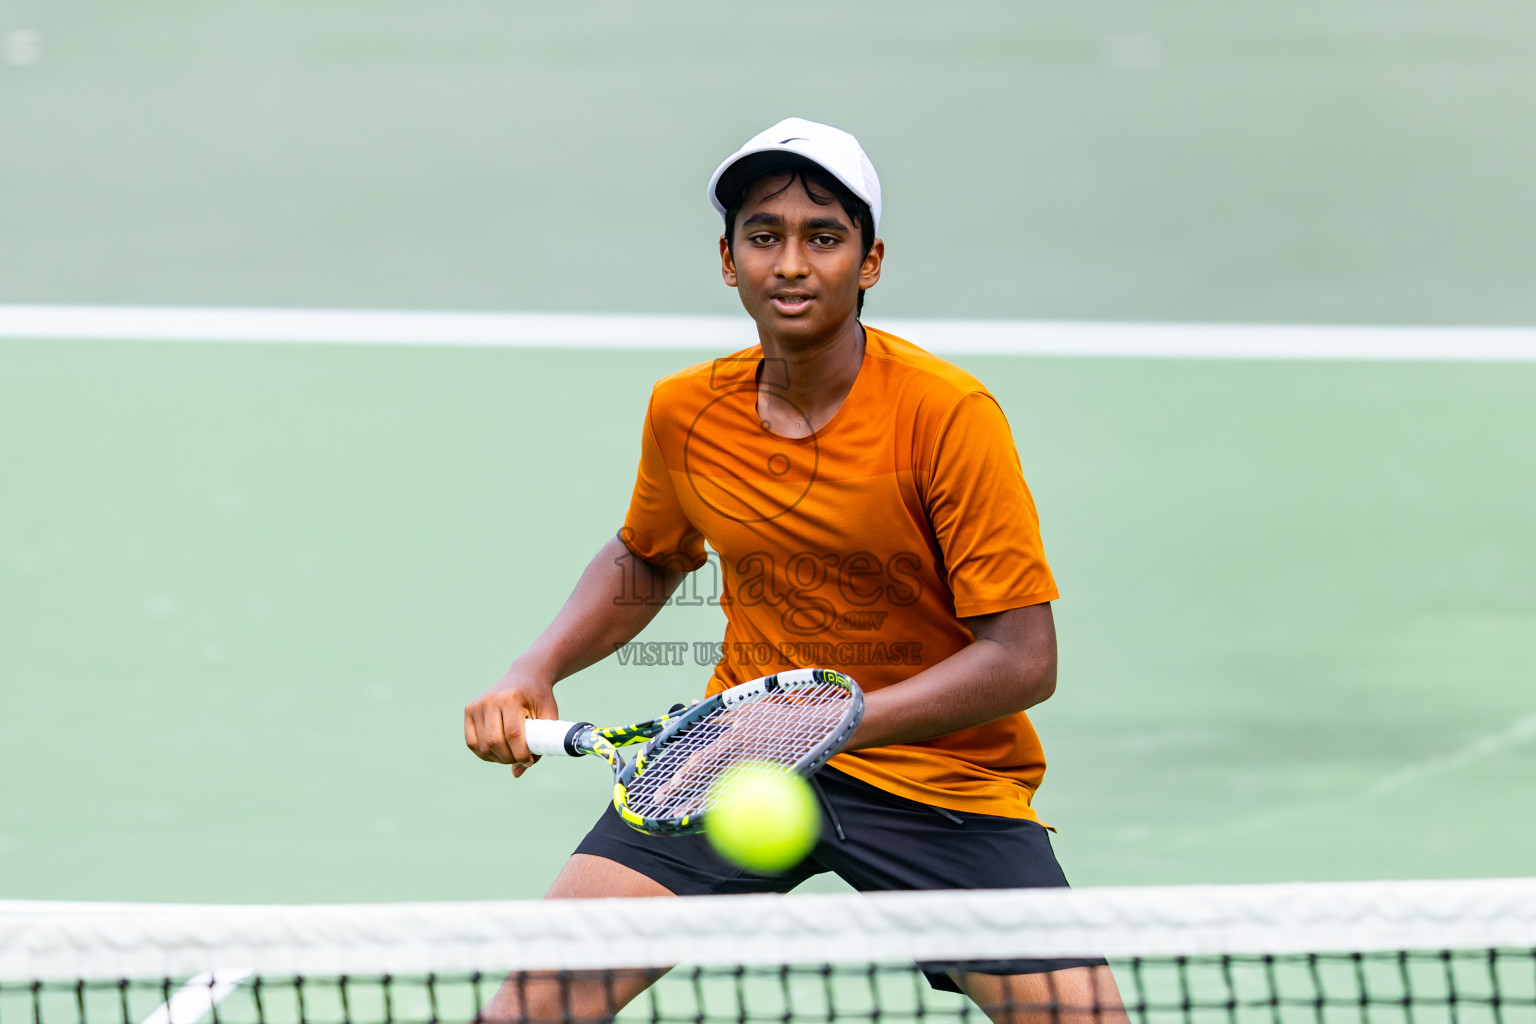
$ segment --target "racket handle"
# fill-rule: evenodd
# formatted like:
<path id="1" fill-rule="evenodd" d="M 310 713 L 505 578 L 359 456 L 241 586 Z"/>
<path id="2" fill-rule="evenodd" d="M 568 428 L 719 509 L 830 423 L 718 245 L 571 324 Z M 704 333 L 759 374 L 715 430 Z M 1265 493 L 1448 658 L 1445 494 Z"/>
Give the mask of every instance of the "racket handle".
<path id="1" fill-rule="evenodd" d="M 523 724 L 525 741 L 531 753 L 538 755 L 578 756 L 586 752 L 576 745 L 575 741 L 582 730 L 591 728 L 591 723 L 554 720 L 525 719 Z"/>

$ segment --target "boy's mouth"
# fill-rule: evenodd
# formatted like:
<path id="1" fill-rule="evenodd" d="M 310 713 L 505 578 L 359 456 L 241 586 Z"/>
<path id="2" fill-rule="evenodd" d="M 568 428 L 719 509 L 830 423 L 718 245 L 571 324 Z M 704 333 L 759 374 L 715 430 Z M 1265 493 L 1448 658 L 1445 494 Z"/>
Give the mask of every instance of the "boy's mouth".
<path id="1" fill-rule="evenodd" d="M 773 295 L 770 300 L 774 308 L 783 315 L 797 315 L 806 311 L 809 307 L 813 300 L 813 296 L 800 294 Z"/>

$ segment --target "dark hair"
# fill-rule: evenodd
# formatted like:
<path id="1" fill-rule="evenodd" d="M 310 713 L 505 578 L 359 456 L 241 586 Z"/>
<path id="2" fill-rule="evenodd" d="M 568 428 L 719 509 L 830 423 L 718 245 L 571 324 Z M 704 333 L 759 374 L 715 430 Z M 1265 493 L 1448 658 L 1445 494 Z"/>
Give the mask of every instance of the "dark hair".
<path id="1" fill-rule="evenodd" d="M 747 157 L 733 165 L 717 184 L 716 193 L 725 205 L 725 233 L 728 247 L 733 252 L 735 222 L 753 185 L 765 177 L 788 172 L 790 180 L 769 198 L 781 194 L 798 182 L 807 197 L 819 205 L 828 205 L 835 200 L 854 224 L 861 229 L 862 257 L 868 255 L 875 240 L 875 227 L 870 206 L 818 164 L 793 154 L 771 152 Z M 858 293 L 856 316 L 863 314 L 865 288 Z"/>

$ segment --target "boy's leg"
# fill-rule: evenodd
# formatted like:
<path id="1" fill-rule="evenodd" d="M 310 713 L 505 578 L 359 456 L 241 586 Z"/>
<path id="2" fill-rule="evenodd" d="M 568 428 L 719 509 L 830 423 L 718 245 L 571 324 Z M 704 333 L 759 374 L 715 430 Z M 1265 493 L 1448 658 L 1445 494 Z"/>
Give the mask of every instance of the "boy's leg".
<path id="1" fill-rule="evenodd" d="M 1123 1024 L 1128 1021 L 1113 975 L 1106 965 L 1067 968 L 1055 971 L 1027 974 L 1002 975 L 955 971 L 947 972 L 964 994 L 978 1004 L 995 1024 Z"/>
<path id="2" fill-rule="evenodd" d="M 659 837 L 643 834 L 625 825 L 609 803 L 546 894 L 547 899 L 654 897 L 785 892 L 821 868 L 810 862 L 783 876 L 757 876 L 722 860 L 702 835 Z M 599 1022 L 608 1020 L 667 971 L 652 968 L 585 972 L 528 972 L 509 975 L 479 1018 L 485 1022 Z"/>
<path id="3" fill-rule="evenodd" d="M 1047 830 L 1033 821 L 976 814 L 957 814 L 894 796 L 828 767 L 816 775 L 825 799 L 838 818 L 838 837 L 817 847 L 820 859 L 860 891 L 1020 888 L 1064 886 L 1068 883 L 1052 851 Z M 967 994 L 999 1024 L 1121 1024 L 1126 1018 L 1112 973 L 1101 958 L 1070 958 L 1053 960 L 1020 959 L 919 964 L 934 988 Z"/>
<path id="4" fill-rule="evenodd" d="M 599 1022 L 609 1020 L 625 1005 L 665 973 L 664 968 L 588 972 L 527 972 L 510 974 L 479 1017 L 482 1022 L 549 1022 L 572 1021 Z M 673 896 L 671 891 L 640 872 L 603 857 L 577 853 L 570 858 L 547 893 L 547 899 Z"/>

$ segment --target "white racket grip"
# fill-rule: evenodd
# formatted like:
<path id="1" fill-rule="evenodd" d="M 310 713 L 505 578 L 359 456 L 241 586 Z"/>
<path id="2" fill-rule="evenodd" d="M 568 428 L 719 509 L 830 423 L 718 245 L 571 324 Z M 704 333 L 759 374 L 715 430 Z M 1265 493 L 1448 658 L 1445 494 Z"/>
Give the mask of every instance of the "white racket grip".
<path id="1" fill-rule="evenodd" d="M 570 742 L 579 730 L 589 727 L 591 723 L 550 720 L 525 719 L 523 723 L 525 741 L 531 753 L 538 755 L 575 756 L 581 753 Z"/>

